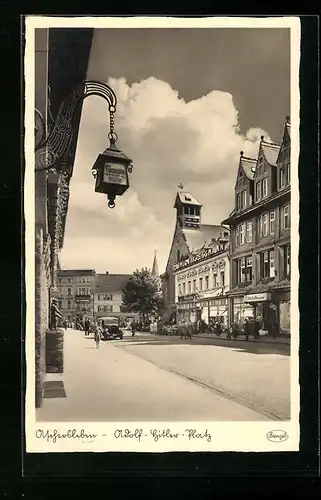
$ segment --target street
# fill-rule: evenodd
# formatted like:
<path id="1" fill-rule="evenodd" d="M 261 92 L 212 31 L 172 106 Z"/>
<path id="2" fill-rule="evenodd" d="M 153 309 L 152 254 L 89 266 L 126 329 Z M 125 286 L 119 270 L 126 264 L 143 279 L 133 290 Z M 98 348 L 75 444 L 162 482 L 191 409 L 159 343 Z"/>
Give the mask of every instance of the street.
<path id="1" fill-rule="evenodd" d="M 84 337 L 84 332 L 67 329 L 64 338 L 64 374 L 47 374 L 47 380 L 63 380 L 67 397 L 61 398 L 44 398 L 42 408 L 37 410 L 37 420 L 50 422 L 121 421 L 235 421 L 284 420 L 290 418 L 290 365 L 289 346 L 263 343 L 202 338 L 182 339 L 178 337 L 157 336 L 146 333 L 137 333 L 133 338 L 126 332 L 123 340 L 102 342 L 97 350 L 92 336 Z"/>

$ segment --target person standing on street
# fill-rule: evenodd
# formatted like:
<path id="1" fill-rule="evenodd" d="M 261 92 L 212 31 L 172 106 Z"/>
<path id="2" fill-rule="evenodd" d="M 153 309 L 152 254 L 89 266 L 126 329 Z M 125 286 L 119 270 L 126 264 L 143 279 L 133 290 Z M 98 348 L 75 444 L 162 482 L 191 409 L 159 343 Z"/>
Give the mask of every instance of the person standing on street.
<path id="1" fill-rule="evenodd" d="M 85 321 L 84 326 L 85 332 L 85 336 L 88 336 L 89 335 L 90 323 L 88 318 L 86 318 Z"/>
<path id="2" fill-rule="evenodd" d="M 96 348 L 99 348 L 101 338 L 100 331 L 99 327 L 97 323 L 95 323 L 94 326 L 94 339 L 96 344 Z"/>
<path id="3" fill-rule="evenodd" d="M 136 336 L 135 335 L 135 331 L 136 327 L 134 320 L 131 324 L 132 337 Z"/>
<path id="4" fill-rule="evenodd" d="M 249 322 L 247 318 L 245 318 L 244 324 L 243 329 L 244 327 L 244 332 L 246 340 L 247 342 L 249 339 L 249 333 L 250 327 Z"/>

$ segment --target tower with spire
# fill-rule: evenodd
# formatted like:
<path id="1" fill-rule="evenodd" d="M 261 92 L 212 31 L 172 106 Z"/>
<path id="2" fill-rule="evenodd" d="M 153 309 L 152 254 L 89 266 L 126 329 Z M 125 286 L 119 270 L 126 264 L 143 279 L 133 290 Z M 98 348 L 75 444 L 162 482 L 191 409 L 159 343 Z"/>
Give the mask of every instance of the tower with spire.
<path id="1" fill-rule="evenodd" d="M 159 272 L 157 258 L 157 252 L 155 249 L 154 256 L 154 257 L 152 269 L 152 275 L 158 278 L 159 278 Z"/>

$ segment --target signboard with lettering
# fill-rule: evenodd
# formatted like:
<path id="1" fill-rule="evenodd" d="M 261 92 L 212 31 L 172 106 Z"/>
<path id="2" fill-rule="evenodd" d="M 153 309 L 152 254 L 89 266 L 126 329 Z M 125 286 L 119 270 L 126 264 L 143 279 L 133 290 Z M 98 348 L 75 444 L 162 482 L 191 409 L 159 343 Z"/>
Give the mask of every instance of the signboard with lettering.
<path id="1" fill-rule="evenodd" d="M 108 162 L 109 163 L 105 163 L 104 168 L 104 182 L 120 185 L 127 185 L 127 182 L 126 167 L 123 165 L 116 164 Z"/>
<path id="2" fill-rule="evenodd" d="M 244 298 L 244 302 L 262 302 L 271 300 L 271 294 L 269 293 L 258 293 L 256 294 L 250 294 L 245 296 Z"/>

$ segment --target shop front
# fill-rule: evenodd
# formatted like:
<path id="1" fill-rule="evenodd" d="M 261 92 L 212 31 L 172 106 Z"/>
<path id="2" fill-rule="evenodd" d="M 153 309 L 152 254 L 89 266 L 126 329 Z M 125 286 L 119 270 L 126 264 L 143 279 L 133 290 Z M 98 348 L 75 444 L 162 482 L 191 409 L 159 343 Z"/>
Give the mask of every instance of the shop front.
<path id="1" fill-rule="evenodd" d="M 244 296 L 230 297 L 231 305 L 231 323 L 243 324 L 246 319 L 255 318 L 255 307 L 253 304 L 249 303 L 244 300 Z"/>
<path id="2" fill-rule="evenodd" d="M 277 334 L 279 321 L 278 316 L 278 303 L 273 294 L 269 292 L 263 293 L 257 293 L 249 294 L 244 296 L 244 302 L 253 308 L 253 317 L 261 323 L 261 329 L 271 334 Z"/>
<path id="3" fill-rule="evenodd" d="M 286 335 L 290 335 L 291 321 L 290 322 L 291 310 L 291 304 L 290 289 L 289 291 L 277 292 L 276 296 L 278 300 L 278 305 L 279 313 L 278 311 L 279 321 L 279 329 L 281 334 Z"/>
<path id="4" fill-rule="evenodd" d="M 209 312 L 208 314 L 210 322 L 212 320 L 217 321 L 221 323 L 225 326 L 228 326 L 228 300 L 225 296 L 224 298 L 218 298 L 211 300 L 209 300 L 208 304 L 208 308 Z"/>

